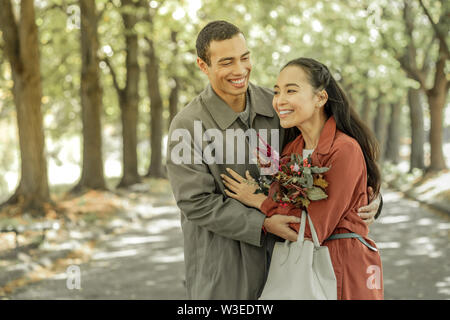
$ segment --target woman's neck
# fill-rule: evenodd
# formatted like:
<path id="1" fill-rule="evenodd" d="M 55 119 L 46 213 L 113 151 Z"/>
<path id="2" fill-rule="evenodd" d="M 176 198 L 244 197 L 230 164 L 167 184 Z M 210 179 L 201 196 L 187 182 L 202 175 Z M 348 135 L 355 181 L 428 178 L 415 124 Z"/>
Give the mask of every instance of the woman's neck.
<path id="1" fill-rule="evenodd" d="M 319 143 L 320 135 L 325 124 L 327 119 L 325 114 L 322 110 L 322 112 L 315 113 L 313 117 L 308 120 L 297 126 L 301 132 L 305 143 L 304 149 L 315 149 Z"/>

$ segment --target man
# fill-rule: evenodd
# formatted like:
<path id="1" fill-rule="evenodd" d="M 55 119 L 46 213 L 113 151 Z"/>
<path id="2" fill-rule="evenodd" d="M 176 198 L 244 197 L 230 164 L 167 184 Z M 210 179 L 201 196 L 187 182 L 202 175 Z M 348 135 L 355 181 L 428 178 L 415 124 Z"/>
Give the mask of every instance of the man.
<path id="1" fill-rule="evenodd" d="M 252 67 L 249 51 L 243 34 L 236 26 L 224 21 L 214 21 L 205 26 L 198 35 L 196 45 L 198 57 L 197 64 L 210 81 L 208 87 L 174 118 L 170 126 L 167 159 L 168 175 L 177 204 L 181 211 L 181 221 L 184 237 L 187 294 L 189 299 L 257 299 L 262 291 L 267 274 L 271 250 L 276 236 L 295 241 L 298 235 L 289 227 L 289 223 L 299 222 L 298 218 L 279 215 L 267 218 L 260 212 L 226 196 L 220 175 L 225 173 L 227 166 L 243 176 L 248 169 L 253 177 L 259 176 L 257 165 L 250 163 L 251 152 L 245 153 L 245 161 L 225 161 L 223 155 L 229 160 L 242 151 L 243 144 L 234 144 L 235 138 L 250 128 L 256 130 L 278 129 L 279 134 L 278 141 L 268 137 L 269 144 L 283 141 L 284 132 L 272 107 L 273 91 L 251 84 L 249 80 Z M 379 206 L 379 202 L 375 201 L 365 209 L 367 221 L 371 222 Z M 209 141 L 218 140 L 226 136 L 225 146 L 218 142 L 212 151 Z M 187 152 L 180 161 L 179 150 Z M 179 137 L 184 139 L 184 145 L 180 146 Z M 230 138 L 230 132 L 237 133 Z M 262 231 L 263 225 L 268 234 Z M 245 139 L 247 147 L 250 140 Z"/>

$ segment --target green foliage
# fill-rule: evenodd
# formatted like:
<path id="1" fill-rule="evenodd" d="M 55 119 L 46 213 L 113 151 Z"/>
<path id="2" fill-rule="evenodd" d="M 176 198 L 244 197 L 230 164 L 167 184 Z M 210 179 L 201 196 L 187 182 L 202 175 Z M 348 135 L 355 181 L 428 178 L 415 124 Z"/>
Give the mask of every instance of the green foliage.
<path id="1" fill-rule="evenodd" d="M 119 85 L 123 87 L 126 81 L 124 28 L 121 13 L 126 12 L 138 16 L 138 22 L 133 31 L 138 35 L 140 48 L 139 59 L 142 76 L 140 83 L 140 112 L 138 130 L 140 167 L 148 162 L 149 120 L 150 104 L 144 68 L 147 60 L 146 53 L 148 46 L 145 36 L 153 41 L 159 61 L 160 73 L 159 81 L 165 109 L 163 119 L 168 120 L 168 98 L 176 76 L 180 81 L 179 109 L 185 105 L 203 89 L 208 79 L 200 72 L 196 64 L 195 40 L 198 33 L 207 22 L 217 19 L 227 20 L 239 26 L 246 36 L 253 64 L 252 82 L 272 88 L 281 67 L 291 59 L 303 56 L 309 56 L 327 64 L 350 96 L 357 110 L 364 110 L 364 97 L 373 102 L 370 108 L 375 108 L 378 102 L 405 104 L 406 89 L 418 85 L 414 80 L 408 79 L 397 58 L 407 46 L 409 39 L 405 34 L 402 13 L 402 0 L 323 1 L 319 0 L 249 1 L 232 0 L 226 1 L 213 0 L 209 1 L 168 0 L 134 1 L 137 6 L 123 6 L 121 1 L 96 0 L 99 15 L 98 29 L 100 44 L 99 57 L 108 57 L 115 69 Z M 80 49 L 79 9 L 77 1 L 61 0 L 39 1 L 36 5 L 41 51 L 41 70 L 43 82 L 43 111 L 46 137 L 54 142 L 55 150 L 64 147 L 65 139 L 75 136 L 81 136 L 80 77 L 81 60 Z M 120 152 L 120 112 L 117 95 L 109 69 L 105 63 L 101 61 L 103 94 L 103 117 L 104 133 L 112 142 L 105 145 L 106 153 Z M 432 40 L 432 29 L 417 1 L 411 1 L 415 28 L 412 40 L 416 46 L 419 68 L 431 61 L 437 56 L 437 42 Z M 12 81 L 9 66 L 5 61 L 3 42 L 0 36 L 0 127 L 5 118 L 15 117 L 12 91 Z M 425 1 L 436 20 L 446 2 L 437 1 Z M 407 112 L 402 112 L 402 121 L 408 123 Z M 5 169 L 5 163 L 10 161 L 0 159 L 0 166 Z M 175 43 L 170 37 L 174 31 L 177 37 Z M 431 81 L 433 75 L 430 71 L 427 81 Z"/>

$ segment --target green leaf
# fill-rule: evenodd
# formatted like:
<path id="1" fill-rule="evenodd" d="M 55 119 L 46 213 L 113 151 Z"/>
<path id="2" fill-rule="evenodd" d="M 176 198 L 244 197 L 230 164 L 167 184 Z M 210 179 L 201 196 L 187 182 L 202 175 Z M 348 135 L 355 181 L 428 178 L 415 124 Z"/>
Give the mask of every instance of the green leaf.
<path id="1" fill-rule="evenodd" d="M 307 189 L 306 192 L 308 196 L 308 198 L 312 201 L 316 201 L 320 200 L 325 199 L 328 197 L 326 193 L 320 188 L 316 187 L 312 187 L 314 188 Z"/>
<path id="2" fill-rule="evenodd" d="M 319 174 L 327 172 L 330 168 L 328 167 L 312 167 L 310 168 L 312 173 L 319 173 Z"/>

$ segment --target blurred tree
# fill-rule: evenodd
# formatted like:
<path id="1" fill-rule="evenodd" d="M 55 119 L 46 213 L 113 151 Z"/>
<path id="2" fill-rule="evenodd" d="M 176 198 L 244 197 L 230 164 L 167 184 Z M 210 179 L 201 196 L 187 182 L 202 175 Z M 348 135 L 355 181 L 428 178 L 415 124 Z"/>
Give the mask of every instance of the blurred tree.
<path id="1" fill-rule="evenodd" d="M 377 104 L 377 108 L 375 117 L 374 122 L 374 129 L 375 135 L 379 143 L 380 149 L 380 154 L 378 160 L 380 163 L 384 161 L 384 153 L 386 145 L 387 133 L 388 125 L 387 116 L 388 108 L 387 103 L 380 99 Z"/>
<path id="2" fill-rule="evenodd" d="M 389 124 L 388 125 L 386 142 L 384 156 L 384 160 L 390 161 L 394 164 L 398 164 L 400 160 L 400 147 L 401 125 L 401 118 L 402 104 L 397 102 L 398 103 L 391 103 L 390 106 Z"/>
<path id="3" fill-rule="evenodd" d="M 7 200 L 6 204 L 17 204 L 22 205 L 24 210 L 30 210 L 43 213 L 44 204 L 50 200 L 47 172 L 47 162 L 44 154 L 45 144 L 41 109 L 42 91 L 40 65 L 38 31 L 35 20 L 35 10 L 33 0 L 21 0 L 20 5 L 20 14 L 17 22 L 15 17 L 13 5 L 10 0 L 0 0 L 0 26 L 3 36 L 5 54 L 10 63 L 13 82 L 13 93 L 17 114 L 21 162 L 21 173 L 19 185 L 13 195 Z"/>
<path id="4" fill-rule="evenodd" d="M 179 93 L 181 84 L 181 80 L 175 69 L 171 78 L 169 101 L 169 113 L 168 128 L 178 111 L 178 105 Z M 179 47 L 177 41 L 177 36 L 178 32 L 171 29 L 171 41 L 174 47 L 173 54 L 173 60 L 174 60 L 172 65 L 174 69 L 180 68 L 178 63 L 179 57 Z"/>
<path id="5" fill-rule="evenodd" d="M 415 168 L 421 169 L 425 169 L 424 156 L 424 147 L 425 139 L 424 120 L 423 109 L 420 96 L 421 93 L 419 89 L 409 88 L 407 95 L 408 104 L 410 109 L 411 150 L 410 159 L 410 172 Z"/>
<path id="6" fill-rule="evenodd" d="M 419 83 L 420 89 L 426 94 L 430 116 L 430 157 L 431 161 L 428 170 L 435 171 L 446 168 L 443 147 L 442 133 L 443 129 L 443 112 L 447 97 L 449 85 L 445 72 L 445 65 L 450 56 L 445 33 L 448 33 L 450 8 L 448 1 L 434 1 L 433 6 L 433 11 L 438 18 L 436 23 L 422 0 L 413 2 L 404 0 L 399 2 L 384 2 L 381 12 L 381 18 L 391 23 L 380 26 L 381 35 L 385 46 L 393 51 L 394 55 L 407 75 Z M 411 107 L 411 117 L 418 117 L 410 123 L 418 123 L 421 117 L 415 108 Z M 402 16 L 402 26 L 392 23 L 394 16 Z M 419 97 L 411 92 L 409 98 L 410 102 Z M 412 103 L 419 104 L 418 99 Z M 412 124 L 412 130 L 417 130 Z M 411 134 L 416 137 L 421 135 Z M 434 74 L 430 72 L 434 68 Z M 417 149 L 421 147 L 416 144 Z"/>
<path id="7" fill-rule="evenodd" d="M 150 140 L 151 156 L 150 165 L 146 176 L 150 177 L 161 178 L 166 176 L 164 170 L 162 162 L 162 153 L 163 123 L 163 101 L 160 88 L 160 62 L 156 50 L 156 46 L 153 38 L 155 34 L 154 27 L 154 18 L 157 13 L 157 9 L 146 12 L 145 17 L 150 30 L 149 34 L 144 37 L 148 46 L 146 53 L 147 62 L 145 68 L 148 88 L 148 92 L 150 100 Z"/>
<path id="8" fill-rule="evenodd" d="M 119 84 L 113 65 L 107 57 L 104 59 L 108 66 L 113 79 L 113 83 L 118 95 L 119 104 L 121 111 L 122 137 L 122 151 L 123 175 L 117 187 L 126 187 L 140 182 L 141 179 L 138 173 L 137 144 L 137 128 L 139 95 L 139 90 L 140 69 L 138 61 L 138 35 L 135 29 L 136 24 L 138 20 L 137 9 L 135 2 L 131 0 L 122 0 L 120 9 L 121 15 L 123 21 L 126 50 L 126 69 L 125 67 L 126 77 L 125 86 L 122 88 Z"/>
<path id="9" fill-rule="evenodd" d="M 99 17 L 97 13 L 95 2 L 88 0 L 79 0 L 80 14 L 81 52 L 82 62 L 80 90 L 82 111 L 83 135 L 83 150 L 81 179 L 72 191 L 79 191 L 84 188 L 101 189 L 106 189 L 103 167 L 101 123 L 102 99 L 102 87 L 100 81 L 100 75 L 98 51 L 99 46 L 97 26 Z"/>

